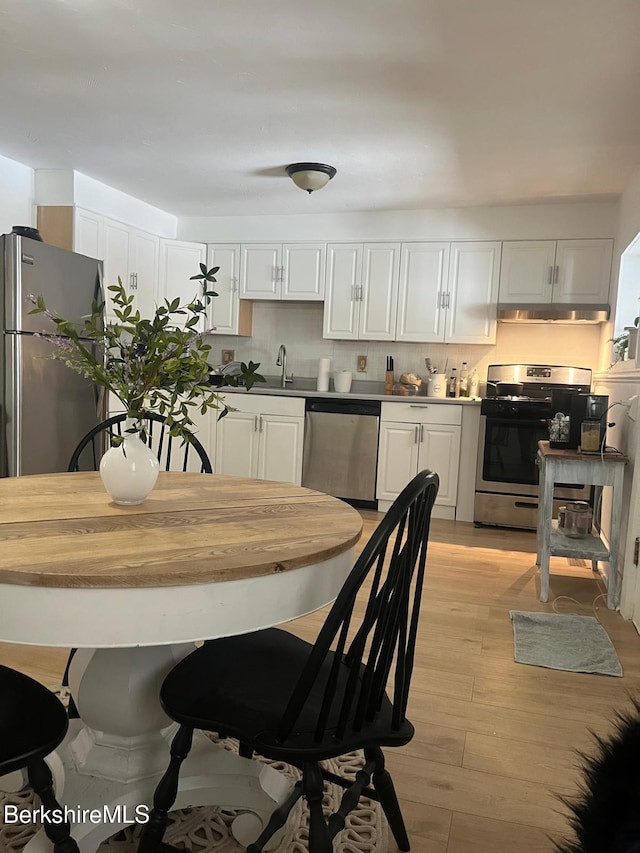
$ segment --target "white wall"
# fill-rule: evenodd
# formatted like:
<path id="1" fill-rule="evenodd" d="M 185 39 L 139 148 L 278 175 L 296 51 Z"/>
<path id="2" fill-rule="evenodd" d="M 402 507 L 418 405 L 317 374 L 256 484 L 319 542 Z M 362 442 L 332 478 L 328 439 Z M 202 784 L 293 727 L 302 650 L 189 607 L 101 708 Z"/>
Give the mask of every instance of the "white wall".
<path id="1" fill-rule="evenodd" d="M 623 407 L 615 407 L 611 412 L 611 421 L 615 421 L 617 426 L 610 431 L 607 441 L 628 455 L 629 461 L 625 473 L 625 495 L 623 525 L 623 564 L 622 591 L 620 609 L 625 618 L 632 618 L 640 630 L 640 573 L 632 560 L 635 537 L 640 536 L 640 422 L 631 420 Z M 614 279 L 612 283 L 612 305 L 617 305 L 618 316 L 616 326 L 620 328 L 632 322 L 637 310 L 636 296 L 640 296 L 640 279 L 628 279 L 625 286 L 631 289 L 616 299 L 620 256 L 640 233 L 640 167 L 638 167 L 627 186 L 620 201 L 619 212 L 619 223 L 616 241 L 618 251 L 614 263 Z M 608 369 L 610 346 L 605 341 L 612 333 L 614 326 L 613 322 L 602 329 L 602 362 L 603 372 L 597 376 L 596 392 L 609 394 L 610 403 L 631 399 L 635 395 L 640 395 L 640 370 L 633 370 L 634 365 L 627 362 Z"/>
<path id="2" fill-rule="evenodd" d="M 177 217 L 79 172 L 66 170 L 35 170 L 35 184 L 37 204 L 45 206 L 66 205 L 75 205 L 170 240 L 175 238 L 177 230 Z"/>
<path id="3" fill-rule="evenodd" d="M 31 226 L 35 225 L 35 218 L 33 206 L 34 196 L 34 174 L 32 169 L 22 164 L 4 157 L 0 156 L 0 234 L 9 233 L 14 225 L 24 225 Z"/>
<path id="4" fill-rule="evenodd" d="M 512 206 L 377 212 L 291 216 L 180 218 L 178 225 L 178 239 L 208 242 L 239 242 L 324 240 L 331 241 L 349 241 L 495 239 L 535 239 L 615 237 L 618 218 L 618 202 L 601 203 L 517 205 Z"/>

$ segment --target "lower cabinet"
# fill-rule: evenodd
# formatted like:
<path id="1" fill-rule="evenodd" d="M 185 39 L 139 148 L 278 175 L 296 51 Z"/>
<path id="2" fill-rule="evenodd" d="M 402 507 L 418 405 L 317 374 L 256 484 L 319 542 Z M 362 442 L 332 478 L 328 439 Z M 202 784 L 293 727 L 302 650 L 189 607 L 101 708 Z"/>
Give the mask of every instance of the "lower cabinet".
<path id="1" fill-rule="evenodd" d="M 250 396 L 250 392 L 246 394 L 236 393 L 227 396 L 227 403 L 235 409 L 216 424 L 216 448 L 214 469 L 216 473 L 301 484 L 304 428 L 304 399 L 261 395 Z"/>
<path id="2" fill-rule="evenodd" d="M 384 510 L 419 471 L 427 469 L 436 472 L 441 480 L 436 505 L 448 509 L 438 514 L 445 517 L 454 518 L 457 497 L 461 427 L 461 407 L 453 404 L 422 404 L 382 403 L 377 482 L 377 497 L 380 509 Z"/>

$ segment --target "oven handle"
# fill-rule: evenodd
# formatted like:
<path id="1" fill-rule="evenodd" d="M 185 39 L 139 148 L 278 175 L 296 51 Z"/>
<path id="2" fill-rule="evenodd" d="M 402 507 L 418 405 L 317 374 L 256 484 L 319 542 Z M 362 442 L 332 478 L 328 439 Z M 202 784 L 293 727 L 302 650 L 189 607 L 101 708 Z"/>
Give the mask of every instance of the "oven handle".
<path id="1" fill-rule="evenodd" d="M 542 426 L 547 427 L 548 423 L 547 424 L 548 419 L 543 418 L 539 419 L 502 418 L 502 417 L 485 416 L 488 424 L 500 426 L 504 425 L 511 426 L 515 426 L 538 427 Z"/>

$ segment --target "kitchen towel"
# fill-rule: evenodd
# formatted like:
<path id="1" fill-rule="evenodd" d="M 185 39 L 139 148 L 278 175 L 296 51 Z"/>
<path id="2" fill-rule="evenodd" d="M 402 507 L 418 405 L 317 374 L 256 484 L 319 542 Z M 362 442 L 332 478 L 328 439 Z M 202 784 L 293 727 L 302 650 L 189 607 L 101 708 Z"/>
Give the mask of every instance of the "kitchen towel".
<path id="1" fill-rule="evenodd" d="M 514 660 L 520 663 L 567 671 L 602 674 L 621 677 L 623 672 L 613 644 L 602 625 L 593 617 L 540 612 L 509 611 L 514 631 Z"/>
<path id="2" fill-rule="evenodd" d="M 331 366 L 331 358 L 320 358 L 318 363 L 317 386 L 317 391 L 329 391 L 329 382 Z"/>

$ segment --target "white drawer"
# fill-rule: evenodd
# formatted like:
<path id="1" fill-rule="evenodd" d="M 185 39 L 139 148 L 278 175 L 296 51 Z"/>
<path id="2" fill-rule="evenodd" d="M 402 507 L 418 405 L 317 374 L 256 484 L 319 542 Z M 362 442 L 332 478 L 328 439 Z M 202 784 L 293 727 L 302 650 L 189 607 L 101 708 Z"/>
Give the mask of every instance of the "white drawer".
<path id="1" fill-rule="evenodd" d="M 381 407 L 381 420 L 390 422 L 409 423 L 442 424 L 460 425 L 462 421 L 462 406 L 453 404 L 407 403 L 383 403 Z"/>
<path id="2" fill-rule="evenodd" d="M 251 414 L 294 416 L 305 416 L 305 398 L 296 397 L 272 396 L 261 394 L 252 395 L 250 391 L 233 393 L 222 395 L 230 407 L 238 411 Z"/>

